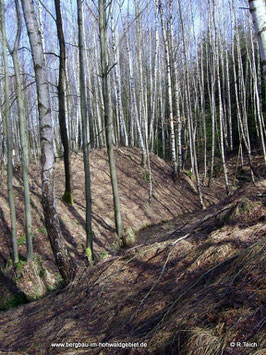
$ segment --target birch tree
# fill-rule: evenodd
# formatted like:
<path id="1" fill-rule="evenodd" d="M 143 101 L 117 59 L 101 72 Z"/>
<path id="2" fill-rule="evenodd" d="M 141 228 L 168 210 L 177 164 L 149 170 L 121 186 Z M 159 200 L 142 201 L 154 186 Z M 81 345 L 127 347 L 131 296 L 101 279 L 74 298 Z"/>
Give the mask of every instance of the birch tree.
<path id="1" fill-rule="evenodd" d="M 76 269 L 76 265 L 69 253 L 65 244 L 56 210 L 55 195 L 54 164 L 54 149 L 53 145 L 54 133 L 52 122 L 51 107 L 49 97 L 49 90 L 42 41 L 34 8 L 33 0 L 22 0 L 22 6 L 27 29 L 32 53 L 32 57 L 34 65 L 38 102 L 38 107 L 40 126 L 41 148 L 42 180 L 42 202 L 43 210 L 47 232 L 54 255 L 56 263 L 63 278 L 66 283 L 71 282 L 74 278 Z"/>
<path id="2" fill-rule="evenodd" d="M 151 114 L 149 130 L 149 145 L 151 149 L 151 151 L 153 151 L 154 139 L 154 125 L 156 110 L 157 87 L 158 79 L 158 77 L 157 79 L 159 67 L 158 69 L 159 59 L 159 28 L 158 23 L 159 19 L 158 6 L 158 0 L 153 0 L 154 4 L 155 12 L 155 52 L 153 53 L 154 59 L 154 64 L 152 72 L 152 77 L 151 75 L 153 85 L 151 94 Z M 152 52 L 151 50 L 151 54 L 152 56 Z"/>
<path id="3" fill-rule="evenodd" d="M 261 142 L 262 150 L 263 148 L 264 161 L 265 166 L 266 164 L 266 151 L 264 135 L 263 124 L 263 116 L 260 103 L 260 98 L 258 84 L 258 74 L 256 68 L 255 52 L 252 34 L 250 20 L 249 22 L 249 30 L 251 46 L 251 70 L 254 82 L 254 99 L 255 113 L 257 114 L 259 129 L 259 133 Z"/>
<path id="4" fill-rule="evenodd" d="M 135 79 L 133 71 L 133 61 L 130 40 L 128 30 L 124 24 L 124 29 L 126 42 L 126 46 L 128 62 L 130 93 L 132 111 L 131 112 L 133 111 L 134 122 L 137 128 L 138 137 L 138 141 L 142 152 L 142 166 L 145 167 L 146 165 L 147 159 L 147 155 L 144 137 L 143 134 L 141 127 L 140 117 L 137 105 L 136 87 L 135 83 Z M 134 141 L 133 134 L 133 119 L 132 122 L 132 127 L 130 127 L 130 141 L 131 145 Z M 120 7 L 120 11 L 121 13 L 121 9 Z"/>
<path id="5" fill-rule="evenodd" d="M 20 136 L 21 146 L 21 156 L 23 175 L 24 196 L 25 210 L 25 219 L 26 225 L 25 230 L 27 245 L 27 261 L 31 261 L 33 256 L 32 233 L 31 210 L 30 198 L 29 179 L 29 147 L 27 133 L 27 124 L 26 119 L 23 93 L 21 80 L 20 67 L 18 55 L 19 44 L 21 36 L 22 30 L 22 24 L 21 17 L 18 0 L 15 0 L 16 13 L 17 21 L 17 31 L 16 36 L 12 50 L 9 45 L 9 51 L 12 57 L 14 67 L 16 84 L 17 98 L 18 107 L 19 125 Z"/>
<path id="6" fill-rule="evenodd" d="M 216 0 L 213 0 L 213 19 L 214 23 L 215 39 L 215 48 L 216 68 L 217 80 L 218 90 L 219 112 L 220 134 L 220 142 L 221 154 L 223 166 L 225 185 L 227 194 L 229 194 L 229 187 L 228 174 L 225 156 L 224 139 L 224 115 L 222 103 L 221 82 L 220 72 L 219 51 L 219 42 L 217 26 L 217 21 L 216 17 L 217 15 L 217 11 Z"/>
<path id="7" fill-rule="evenodd" d="M 112 2 L 110 11 L 111 20 L 112 42 L 113 51 L 114 55 L 114 59 L 115 65 L 113 69 L 114 71 L 114 85 L 116 98 L 117 110 L 117 114 L 119 119 L 118 122 L 120 123 L 121 129 L 121 141 L 123 145 L 128 146 L 128 135 L 124 118 L 124 115 L 122 103 L 122 92 L 121 81 L 120 62 L 120 58 L 117 38 L 114 17 L 114 13 L 113 9 L 114 5 Z"/>
<path id="8" fill-rule="evenodd" d="M 7 175 L 8 197 L 10 210 L 11 226 L 12 239 L 13 251 L 13 258 L 14 264 L 18 264 L 19 260 L 17 240 L 16 218 L 15 201 L 14 197 L 13 180 L 13 167 L 12 158 L 13 144 L 11 122 L 10 111 L 9 104 L 10 106 L 9 97 L 9 77 L 8 68 L 7 45 L 6 37 L 5 16 L 5 7 L 4 0 L 0 0 L 0 12 L 1 30 L 2 50 L 4 73 L 4 112 L 6 137 L 7 153 Z"/>
<path id="9" fill-rule="evenodd" d="M 253 22 L 257 37 L 258 37 L 260 52 L 261 60 L 263 67 L 264 77 L 265 83 L 266 81 L 266 9 L 265 0 L 249 0 L 249 7 Z"/>
<path id="10" fill-rule="evenodd" d="M 176 176 L 178 171 L 176 155 L 176 150 L 175 135 L 174 126 L 173 109 L 172 92 L 171 71 L 170 62 L 169 49 L 169 45 L 165 24 L 164 17 L 161 0 L 159 0 L 158 5 L 160 14 L 162 29 L 163 37 L 165 52 L 165 57 L 167 72 L 167 82 L 168 104 L 169 117 L 170 125 L 170 139 L 171 157 L 173 165 L 173 171 L 174 179 Z"/>

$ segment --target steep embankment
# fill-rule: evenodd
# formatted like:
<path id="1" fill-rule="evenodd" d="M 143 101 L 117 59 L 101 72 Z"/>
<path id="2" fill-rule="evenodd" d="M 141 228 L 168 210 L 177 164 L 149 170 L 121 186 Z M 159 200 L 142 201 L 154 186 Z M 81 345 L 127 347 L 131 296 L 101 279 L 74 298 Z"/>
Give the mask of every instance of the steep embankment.
<path id="1" fill-rule="evenodd" d="M 204 211 L 196 212 L 185 218 L 146 232 L 146 244 L 129 249 L 123 256 L 115 256 L 107 260 L 102 261 L 95 267 L 80 271 L 75 281 L 57 295 L 52 294 L 39 301 L 2 313 L 0 323 L 0 350 L 5 351 L 18 351 L 18 353 L 39 354 L 67 353 L 72 354 L 109 354 L 120 353 L 143 354 L 147 353 L 158 354 L 210 355 L 219 354 L 265 354 L 265 338 L 262 331 L 265 320 L 265 244 L 266 180 L 255 185 L 250 184 L 242 188 L 223 202 Z M 133 343 L 147 343 L 147 348 L 130 348 L 130 343 L 127 349 L 108 347 L 110 343 L 114 346 L 116 342 Z M 90 348 L 82 349 L 82 343 L 91 344 Z M 64 343 L 78 343 L 71 346 Z M 55 347 L 54 343 L 63 343 Z"/>
<path id="2" fill-rule="evenodd" d="M 152 204 L 148 205 L 148 189 L 147 174 L 141 166 L 141 155 L 139 150 L 135 148 L 124 149 L 120 148 L 115 150 L 122 212 L 124 224 L 138 230 L 146 226 L 171 219 L 178 215 L 190 212 L 200 207 L 197 196 L 182 178 L 175 185 L 171 178 L 171 166 L 155 155 L 151 155 L 151 164 L 153 175 L 153 197 Z M 114 254 L 117 250 L 110 178 L 107 153 L 105 149 L 92 150 L 90 158 L 92 195 L 93 228 L 95 235 L 95 251 L 98 259 Z M 85 241 L 85 206 L 83 160 L 80 154 L 74 154 L 72 158 L 74 191 L 74 207 L 69 206 L 62 202 L 61 198 L 64 191 L 64 170 L 62 161 L 57 163 L 55 168 L 56 182 L 57 209 L 64 235 L 72 253 L 77 259 L 81 258 Z M 41 201 L 41 174 L 40 167 L 33 165 L 30 170 L 31 201 L 33 218 L 34 250 L 40 254 L 51 272 L 55 270 L 52 264 L 53 258 L 43 220 Z M 3 174 L 0 184 L 0 265 L 4 264 L 10 257 L 11 250 L 9 209 L 6 182 L 6 178 Z M 25 234 L 23 229 L 24 223 L 24 203 L 23 198 L 21 170 L 18 166 L 15 170 L 14 186 L 15 190 L 17 221 L 17 230 L 20 254 L 25 256 Z M 206 188 L 206 199 L 211 203 L 217 202 L 225 192 L 221 184 L 217 184 L 214 191 Z"/>

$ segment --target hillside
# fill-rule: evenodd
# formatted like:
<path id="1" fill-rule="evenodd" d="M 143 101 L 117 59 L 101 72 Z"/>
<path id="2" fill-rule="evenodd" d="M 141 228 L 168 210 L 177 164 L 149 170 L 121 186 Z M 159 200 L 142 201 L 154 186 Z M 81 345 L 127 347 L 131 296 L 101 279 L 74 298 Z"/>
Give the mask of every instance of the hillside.
<path id="1" fill-rule="evenodd" d="M 63 192 L 63 162 L 56 163 L 57 206 L 65 238 L 80 264 L 75 281 L 66 288 L 54 290 L 60 282 L 43 224 L 40 201 L 40 169 L 36 166 L 31 166 L 31 181 L 32 205 L 35 210 L 33 223 L 35 230 L 34 246 L 38 254 L 32 266 L 22 263 L 21 270 L 15 270 L 7 264 L 10 251 L 8 209 L 5 185 L 2 180 L 1 199 L 1 246 L 2 270 L 0 281 L 2 302 L 8 298 L 18 294 L 23 295 L 21 303 L 39 298 L 49 292 L 49 295 L 37 301 L 1 313 L 0 330 L 0 348 L 3 353 L 13 351 L 17 354 L 90 353 L 122 353 L 211 354 L 262 354 L 265 346 L 262 330 L 265 319 L 265 284 L 264 280 L 265 260 L 265 199 L 266 181 L 262 180 L 252 184 L 240 183 L 245 177 L 246 166 L 242 168 L 242 175 L 234 178 L 234 160 L 230 163 L 232 167 L 231 180 L 243 185 L 230 196 L 225 198 L 222 177 L 215 179 L 212 188 L 203 187 L 205 200 L 210 206 L 201 212 L 197 196 L 193 190 L 193 182 L 184 174 L 175 184 L 171 178 L 171 166 L 152 154 L 154 197 L 151 205 L 147 205 L 147 184 L 144 171 L 140 166 L 140 153 L 136 148 L 126 149 L 116 149 L 117 166 L 124 221 L 137 230 L 137 245 L 131 249 L 119 251 L 114 231 L 110 182 L 107 155 L 105 149 L 92 151 L 91 160 L 93 204 L 93 226 L 96 236 L 95 245 L 97 264 L 92 268 L 84 268 L 82 249 L 85 237 L 82 159 L 77 155 L 73 161 L 74 169 L 75 203 L 74 207 L 68 207 L 59 199 Z M 19 240 L 22 240 L 23 208 L 20 171 L 16 169 L 16 188 Z M 97 343 L 111 343 L 119 346 L 118 342 L 147 344 L 147 348 L 108 348 Z M 258 345 L 254 348 L 250 347 L 232 348 L 229 343 L 238 341 Z M 50 345 L 57 343 L 77 343 L 91 344 L 90 350 L 82 348 L 82 344 L 66 345 Z M 21 243 L 20 252 L 22 259 L 25 252 L 25 245 Z M 257 166 L 261 161 L 257 158 Z"/>
<path id="2" fill-rule="evenodd" d="M 175 184 L 171 179 L 171 165 L 154 155 L 150 158 L 153 175 L 153 197 L 151 205 L 148 204 L 148 189 L 147 174 L 141 166 L 141 154 L 137 148 L 120 148 L 115 150 L 117 164 L 122 213 L 125 227 L 129 226 L 137 231 L 150 225 L 173 219 L 176 216 L 185 214 L 200 208 L 197 195 L 187 181 L 191 179 L 184 175 Z M 30 171 L 31 201 L 33 218 L 34 250 L 38 255 L 37 270 L 33 271 L 24 267 L 16 284 L 30 299 L 35 299 L 44 295 L 60 281 L 58 273 L 53 261 L 53 257 L 43 220 L 41 201 L 41 174 L 39 166 L 32 165 Z M 94 248 L 97 261 L 116 254 L 119 249 L 119 244 L 116 238 L 112 202 L 112 196 L 107 153 L 105 149 L 91 151 L 91 170 L 92 204 L 94 240 Z M 74 191 L 74 206 L 68 206 L 61 200 L 64 190 L 64 170 L 62 161 L 57 162 L 55 166 L 56 184 L 57 209 L 63 233 L 71 253 L 80 264 L 84 266 L 85 224 L 85 211 L 84 176 L 82 155 L 78 154 L 72 156 Z M 11 263 L 11 237 L 8 201 L 6 182 L 6 177 L 3 173 L 1 182 L 0 197 L 0 265 L 3 268 Z M 22 259 L 26 254 L 26 242 L 23 228 L 24 224 L 24 206 L 22 186 L 23 186 L 20 167 L 18 165 L 15 170 L 14 186 L 15 190 L 19 252 Z M 206 204 L 217 202 L 225 194 L 222 182 L 217 182 L 214 189 L 205 188 Z M 45 271 L 45 275 L 34 285 L 32 283 L 28 284 L 29 274 L 39 274 Z M 7 276 L 14 280 L 12 270 Z"/>
<path id="3" fill-rule="evenodd" d="M 182 218 L 146 231 L 146 242 L 128 250 L 121 256 L 115 256 L 100 262 L 93 268 L 79 270 L 76 280 L 61 292 L 52 294 L 42 299 L 6 312 L 2 312 L 0 323 L 0 347 L 2 351 L 15 351 L 28 354 L 42 353 L 47 354 L 63 353 L 76 354 L 112 354 L 116 353 L 145 354 L 184 354 L 188 355 L 217 354 L 262 354 L 266 352 L 265 335 L 262 330 L 265 322 L 265 244 L 266 180 L 254 184 L 245 185 L 219 204 L 211 206 L 205 210 L 192 213 L 186 218 Z M 128 343 L 147 343 L 147 348 L 126 348 L 108 348 L 107 343 L 112 343 L 119 346 L 119 342 Z M 238 347 L 232 346 L 238 342 L 249 345 Z M 90 344 L 90 349 L 81 347 Z"/>

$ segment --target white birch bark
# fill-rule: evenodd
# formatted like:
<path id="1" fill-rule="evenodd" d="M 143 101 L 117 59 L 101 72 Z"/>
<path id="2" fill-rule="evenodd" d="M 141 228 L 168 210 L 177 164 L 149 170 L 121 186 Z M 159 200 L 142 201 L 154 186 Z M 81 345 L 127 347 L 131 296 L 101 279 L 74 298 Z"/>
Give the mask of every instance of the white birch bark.
<path id="1" fill-rule="evenodd" d="M 261 61 L 263 66 L 264 77 L 265 83 L 266 81 L 266 9 L 265 0 L 249 0 L 249 7 L 253 22 L 256 33 L 258 37 L 260 52 Z"/>
<path id="2" fill-rule="evenodd" d="M 15 0 L 16 13 L 17 19 L 17 31 L 16 38 L 14 44 L 13 50 L 9 50 L 11 54 L 14 66 L 16 82 L 17 96 L 18 104 L 19 126 L 21 146 L 21 156 L 23 175 L 24 198 L 25 208 L 25 230 L 27 245 L 27 262 L 31 261 L 33 256 L 32 232 L 31 213 L 30 195 L 29 182 L 29 148 L 27 132 L 27 125 L 25 113 L 24 99 L 23 95 L 22 86 L 22 81 L 20 75 L 20 68 L 18 56 L 18 49 L 21 35 L 22 25 L 20 12 L 18 0 Z"/>
<path id="3" fill-rule="evenodd" d="M 250 37 L 251 41 L 250 40 L 251 46 L 251 56 L 252 66 L 251 70 L 254 82 L 254 98 L 255 108 L 258 118 L 259 129 L 259 133 L 261 141 L 261 145 L 263 150 L 264 159 L 264 163 L 266 166 L 266 151 L 264 134 L 263 125 L 262 126 L 263 119 L 261 110 L 260 95 L 259 97 L 258 80 L 256 66 L 255 52 L 254 47 L 251 26 L 249 26 Z"/>
<path id="4" fill-rule="evenodd" d="M 166 148 L 165 121 L 165 100 L 163 100 L 163 96 L 162 79 L 163 74 L 160 69 L 159 71 L 158 69 L 158 94 L 160 113 L 160 120 L 161 128 L 162 134 L 161 132 L 162 138 L 162 155 L 165 160 L 166 154 Z M 160 55 L 159 53 L 158 62 L 158 67 L 161 68 L 162 62 L 162 60 Z"/>
<path id="5" fill-rule="evenodd" d="M 136 46 L 137 62 L 137 66 L 138 76 L 137 74 L 138 82 L 138 91 L 139 113 L 139 117 L 143 138 L 145 143 L 147 139 L 148 129 L 147 115 L 146 113 L 145 96 L 146 82 L 143 75 L 142 44 L 144 40 L 142 34 L 142 30 L 140 20 L 140 5 L 139 0 L 135 0 L 135 7 L 136 29 Z"/>
<path id="6" fill-rule="evenodd" d="M 201 42 L 200 51 L 200 96 L 201 108 L 202 118 L 203 130 L 204 150 L 204 179 L 208 178 L 207 177 L 207 140 L 206 127 L 205 108 L 205 82 L 204 63 L 203 61 L 204 57 L 204 53 L 203 42 Z"/>
<path id="7" fill-rule="evenodd" d="M 190 106 L 191 99 L 189 74 L 188 61 L 189 56 L 188 53 L 186 41 L 185 36 L 185 31 L 184 22 L 181 3 L 180 0 L 178 0 L 179 13 L 181 25 L 182 37 L 184 51 L 185 63 L 185 96 L 188 103 L 187 109 L 187 113 L 189 138 L 189 142 L 191 165 L 191 170 L 194 174 L 195 172 L 195 166 L 193 150 L 193 124 L 191 112 L 191 104 Z"/>
<path id="8" fill-rule="evenodd" d="M 154 129 L 153 131 L 155 117 L 156 107 L 157 81 L 158 69 L 159 45 L 159 35 L 158 20 L 159 16 L 158 11 L 158 0 L 154 0 L 155 14 L 155 51 L 153 54 L 154 60 L 154 64 L 151 77 L 152 77 L 151 83 L 152 81 L 153 86 L 150 88 L 152 89 L 151 110 L 151 114 L 149 130 L 149 144 L 151 148 L 151 150 L 153 150 L 154 138 Z"/>
<path id="9" fill-rule="evenodd" d="M 112 43 L 114 55 L 114 59 L 115 65 L 113 71 L 114 69 L 115 82 L 114 80 L 116 94 L 117 106 L 118 115 L 121 128 L 122 143 L 126 146 L 128 146 L 128 135 L 125 122 L 123 109 L 122 102 L 122 95 L 121 97 L 122 90 L 121 83 L 120 62 L 120 58 L 117 39 L 113 12 L 113 6 L 112 4 L 111 11 L 111 23 L 112 39 Z"/>
<path id="10" fill-rule="evenodd" d="M 226 162 L 225 158 L 224 139 L 224 117 L 222 101 L 221 92 L 221 80 L 220 73 L 219 52 L 219 42 L 217 26 L 217 19 L 216 17 L 217 15 L 216 0 L 213 0 L 213 16 L 215 35 L 215 50 L 216 66 L 217 80 L 218 90 L 219 108 L 219 112 L 220 134 L 220 144 L 222 160 L 224 173 L 225 185 L 227 194 L 229 194 L 229 187 L 228 174 Z"/>
<path id="11" fill-rule="evenodd" d="M 161 0 L 159 0 L 158 4 L 161 21 L 163 37 L 165 52 L 165 57 L 167 72 L 167 81 L 168 103 L 169 114 L 170 126 L 170 142 L 171 154 L 171 158 L 173 165 L 173 173 L 175 177 L 177 175 L 178 169 L 176 155 L 175 131 L 174 129 L 173 108 L 172 92 L 171 71 L 170 63 L 169 46 L 166 30 L 164 19 L 164 17 Z"/>
<path id="12" fill-rule="evenodd" d="M 226 50 L 225 53 L 225 58 L 226 76 L 226 88 L 227 98 L 227 102 L 228 108 L 227 106 L 228 118 L 228 123 L 229 137 L 229 141 L 230 149 L 232 152 L 233 148 L 233 140 L 232 121 L 232 112 L 231 101 L 231 97 L 230 80 L 229 67 L 228 50 Z"/>
<path id="13" fill-rule="evenodd" d="M 11 227 L 12 240 L 13 252 L 13 258 L 14 264 L 18 264 L 19 260 L 17 240 L 16 215 L 15 202 L 14 196 L 13 181 L 13 168 L 12 157 L 13 145 L 12 132 L 10 112 L 9 89 L 9 79 L 8 66 L 7 47 L 6 37 L 5 16 L 5 7 L 4 0 L 0 0 L 0 13 L 2 49 L 4 76 L 4 95 L 5 101 L 4 108 L 5 126 L 7 153 L 7 175 L 8 197 L 10 211 Z"/>
<path id="14" fill-rule="evenodd" d="M 177 143 L 178 165 L 178 174 L 182 168 L 183 163 L 182 162 L 182 123 L 180 115 L 180 109 L 179 105 L 180 95 L 180 89 L 178 79 L 177 60 L 174 46 L 174 42 L 173 9 L 173 1 L 171 0 L 169 4 L 170 18 L 170 44 L 172 56 L 173 69 L 174 81 L 173 87 L 174 91 L 174 100 L 175 98 L 174 104 L 177 126 Z"/>
<path id="15" fill-rule="evenodd" d="M 129 68 L 130 92 L 131 102 L 134 118 L 134 119 L 137 129 L 138 134 L 139 142 L 142 152 L 142 164 L 145 168 L 147 156 L 145 144 L 142 132 L 141 127 L 138 110 L 136 99 L 136 93 L 135 80 L 133 70 L 133 61 L 128 32 L 124 25 L 125 36 L 126 38 L 126 45 Z"/>
<path id="16" fill-rule="evenodd" d="M 68 283 L 74 279 L 76 266 L 73 260 L 70 256 L 64 242 L 56 210 L 55 195 L 54 164 L 54 148 L 53 144 L 54 134 L 49 96 L 49 89 L 45 64 L 43 48 L 37 20 L 34 10 L 33 0 L 22 0 L 22 5 L 27 29 L 30 41 L 34 65 L 37 91 L 41 141 L 42 181 L 42 203 L 46 226 L 52 249 L 55 257 L 56 263 L 63 278 Z"/>
<path id="17" fill-rule="evenodd" d="M 235 30 L 236 44 L 238 64 L 238 78 L 240 89 L 240 94 L 242 109 L 242 115 L 238 118 L 240 118 L 239 124 L 240 122 L 241 133 L 243 136 L 244 143 L 248 154 L 248 156 L 251 172 L 252 181 L 254 182 L 254 178 L 252 161 L 251 148 L 249 133 L 247 113 L 247 108 L 246 104 L 247 100 L 246 96 L 246 87 L 244 78 L 242 58 L 241 53 L 239 33 L 236 18 L 236 16 L 235 1 L 233 0 L 233 9 L 235 21 Z"/>
<path id="18" fill-rule="evenodd" d="M 212 34 L 211 21 L 211 14 L 209 10 L 208 23 L 208 35 L 209 49 L 207 45 L 206 46 L 206 54 L 207 58 L 209 58 L 211 53 L 211 58 L 209 61 L 209 65 L 210 75 L 208 78 L 208 91 L 210 104 L 211 114 L 212 129 L 211 150 L 211 160 L 210 171 L 208 185 L 210 187 L 213 176 L 214 169 L 215 151 L 215 130 L 216 124 L 215 115 L 216 111 L 215 94 L 215 76 L 216 72 L 215 67 L 215 61 L 214 42 Z"/>

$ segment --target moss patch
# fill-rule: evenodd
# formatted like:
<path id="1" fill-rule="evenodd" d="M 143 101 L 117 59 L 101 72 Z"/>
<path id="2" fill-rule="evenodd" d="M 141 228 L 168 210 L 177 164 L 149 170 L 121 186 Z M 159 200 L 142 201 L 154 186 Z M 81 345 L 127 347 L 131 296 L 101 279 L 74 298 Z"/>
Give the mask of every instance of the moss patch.
<path id="1" fill-rule="evenodd" d="M 27 244 L 26 243 L 26 236 L 24 235 L 20 237 L 19 237 L 17 242 L 19 247 L 20 246 Z"/>
<path id="2" fill-rule="evenodd" d="M 70 192 L 66 191 L 65 192 L 62 198 L 64 202 L 65 202 L 71 205 L 72 207 L 73 205 L 73 196 Z"/>
<path id="3" fill-rule="evenodd" d="M 131 247 L 135 245 L 136 241 L 136 233 L 134 229 L 128 226 L 125 231 L 122 238 L 124 248 L 125 247 Z"/>
<path id="4" fill-rule="evenodd" d="M 195 178 L 195 177 L 192 172 L 187 170 L 183 170 L 183 173 L 191 179 L 194 180 Z"/>
<path id="5" fill-rule="evenodd" d="M 26 264 L 26 262 L 20 259 L 19 262 L 14 266 L 16 266 L 16 270 L 17 274 L 20 274 L 22 270 Z"/>
<path id="6" fill-rule="evenodd" d="M 104 250 L 105 251 L 101 252 L 99 256 L 100 260 L 102 260 L 106 259 L 110 256 L 108 252 Z"/>
<path id="7" fill-rule="evenodd" d="M 93 264 L 93 260 L 92 251 L 90 247 L 87 247 L 85 253 L 86 256 L 91 266 Z"/>
<path id="8" fill-rule="evenodd" d="M 21 246 L 26 245 L 26 241 L 27 241 L 26 235 L 21 235 L 23 236 L 19 237 L 17 243 L 18 241 L 18 246 Z M 35 236 L 32 232 L 31 235 L 32 240 Z"/>

